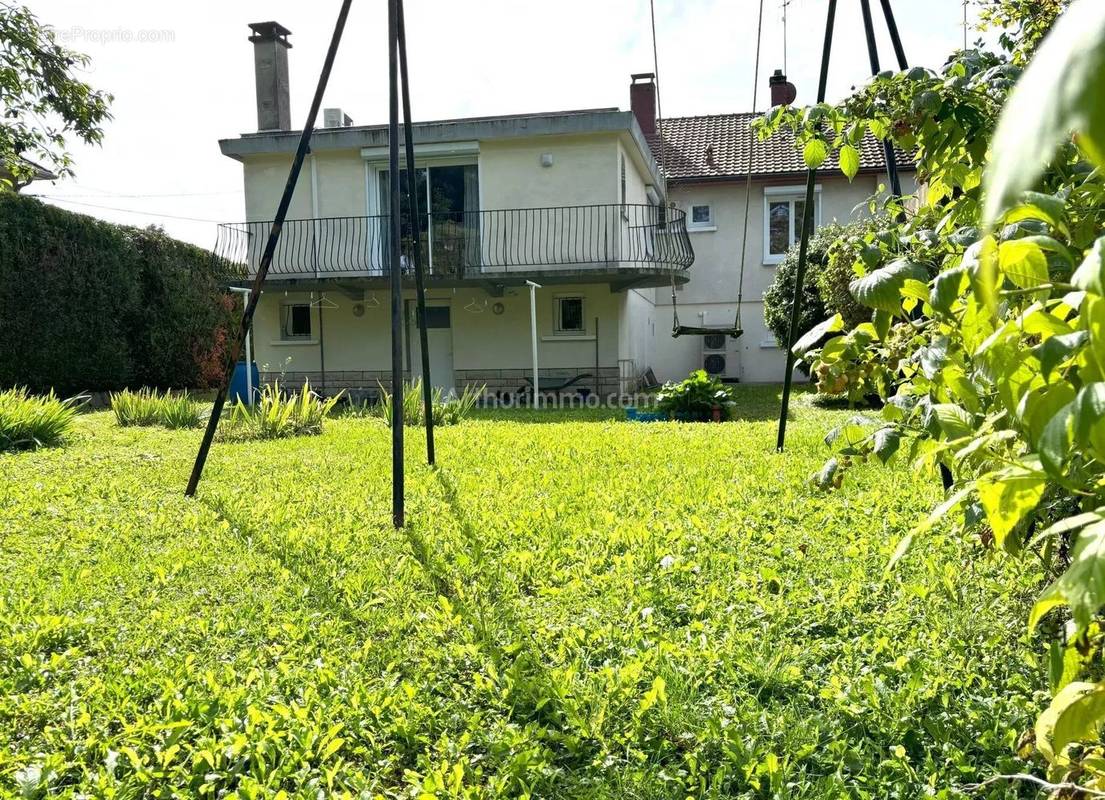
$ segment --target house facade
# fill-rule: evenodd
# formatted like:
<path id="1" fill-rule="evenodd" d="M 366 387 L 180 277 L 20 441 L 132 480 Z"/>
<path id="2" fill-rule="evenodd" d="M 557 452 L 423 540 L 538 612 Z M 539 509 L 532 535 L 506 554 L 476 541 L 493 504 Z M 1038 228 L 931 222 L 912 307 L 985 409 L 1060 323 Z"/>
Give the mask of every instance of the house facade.
<path id="1" fill-rule="evenodd" d="M 741 115 L 733 126 L 698 118 L 663 121 L 663 150 L 655 119 L 655 86 L 650 75 L 637 75 L 630 88 L 632 111 L 613 108 L 425 122 L 413 125 L 419 208 L 412 211 L 404 194 L 402 211 L 404 284 L 402 325 L 406 376 L 418 376 L 421 357 L 413 282 L 413 234 L 417 231 L 428 280 L 426 322 L 432 381 L 447 391 L 485 385 L 491 393 L 512 394 L 527 390 L 532 370 L 530 282 L 534 282 L 540 383 L 549 389 L 565 383 L 601 396 L 636 391 L 647 369 L 660 380 L 675 379 L 703 366 L 716 337 L 671 337 L 673 285 L 684 324 L 731 326 L 736 307 L 744 186 L 740 164 Z M 356 126 L 340 110 L 328 109 L 312 140 L 253 323 L 253 351 L 264 380 L 311 384 L 326 393 L 387 388 L 390 380 L 389 180 L 387 126 Z M 259 131 L 220 141 L 221 152 L 243 164 L 245 220 L 219 226 L 218 255 L 256 270 L 300 135 L 292 129 L 288 95 L 288 30 L 272 22 L 252 24 Z M 782 349 L 768 346 L 760 296 L 771 280 L 776 253 L 764 251 L 793 238 L 794 191 L 802 173 L 791 141 L 762 146 L 774 171 L 756 172 L 747 249 L 742 339 L 724 341 L 723 378 L 769 382 L 783 377 Z M 844 219 L 875 189 L 878 150 L 864 147 L 864 175 L 853 184 L 827 176 L 819 187 L 820 220 Z"/>
<path id="2" fill-rule="evenodd" d="M 418 230 L 427 277 L 427 322 L 432 381 L 447 390 L 486 385 L 490 392 L 515 393 L 527 387 L 532 371 L 529 280 L 535 283 L 539 377 L 547 387 L 575 379 L 574 387 L 604 395 L 633 389 L 639 374 L 651 364 L 654 318 L 651 287 L 686 282 L 693 255 L 680 211 L 666 209 L 662 178 L 642 130 L 631 111 L 589 110 L 417 123 L 413 128 L 419 207 L 414 214 L 403 198 L 404 352 L 407 375 L 418 375 L 420 360 L 412 266 L 414 227 Z M 390 382 L 390 343 L 387 127 L 353 125 L 343 113 L 328 109 L 324 128 L 316 129 L 253 323 L 253 349 L 264 380 L 309 381 L 322 391 L 372 389 Z M 287 99 L 287 31 L 274 23 L 253 25 L 260 131 L 219 142 L 223 153 L 242 162 L 245 187 L 245 222 L 220 225 L 218 253 L 256 270 L 300 133 L 291 130 Z"/>

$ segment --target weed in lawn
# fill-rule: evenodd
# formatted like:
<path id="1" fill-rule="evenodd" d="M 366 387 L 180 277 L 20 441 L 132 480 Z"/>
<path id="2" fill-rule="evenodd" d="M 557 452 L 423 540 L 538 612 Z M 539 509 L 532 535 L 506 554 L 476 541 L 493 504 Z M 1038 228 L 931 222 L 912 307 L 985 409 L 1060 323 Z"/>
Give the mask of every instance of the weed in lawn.
<path id="1" fill-rule="evenodd" d="M 14 450 L 25 450 L 60 445 L 73 431 L 79 399 L 60 400 L 52 393 L 45 396 L 30 395 L 25 388 L 15 388 L 0 392 L 0 452 Z"/>

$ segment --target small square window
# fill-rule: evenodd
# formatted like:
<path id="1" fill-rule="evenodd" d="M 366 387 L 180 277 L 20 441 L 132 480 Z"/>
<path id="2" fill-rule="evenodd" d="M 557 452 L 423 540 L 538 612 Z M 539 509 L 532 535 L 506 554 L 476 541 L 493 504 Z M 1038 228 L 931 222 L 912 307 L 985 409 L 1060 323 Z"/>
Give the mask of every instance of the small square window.
<path id="1" fill-rule="evenodd" d="M 559 297 L 555 299 L 555 332 L 579 334 L 585 332 L 583 298 L 576 296 L 574 297 Z"/>
<path id="2" fill-rule="evenodd" d="M 311 306 L 306 303 L 301 304 L 287 304 L 282 307 L 281 336 L 285 339 L 310 338 L 311 334 Z"/>
<path id="3" fill-rule="evenodd" d="M 712 224 L 712 211 L 710 205 L 693 205 L 691 208 L 691 221 L 692 225 L 701 225 L 703 226 Z"/>

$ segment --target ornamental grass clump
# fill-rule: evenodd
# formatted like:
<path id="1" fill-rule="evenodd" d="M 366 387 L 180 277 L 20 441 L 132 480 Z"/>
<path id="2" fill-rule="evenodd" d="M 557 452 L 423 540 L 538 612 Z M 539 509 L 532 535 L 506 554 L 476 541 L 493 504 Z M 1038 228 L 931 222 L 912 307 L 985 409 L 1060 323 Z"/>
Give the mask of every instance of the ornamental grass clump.
<path id="1" fill-rule="evenodd" d="M 60 445 L 69 437 L 74 427 L 79 403 L 78 397 L 60 401 L 53 393 L 43 396 L 30 395 L 26 388 L 14 388 L 0 393 L 0 452 L 6 451 L 27 450 Z"/>
<path id="2" fill-rule="evenodd" d="M 341 397 L 340 393 L 332 398 L 323 398 L 310 388 L 309 382 L 305 381 L 298 393 L 286 394 L 281 389 L 279 383 L 267 384 L 260 389 L 258 401 L 251 406 L 240 401 L 232 406 L 229 423 L 221 433 L 224 439 L 276 439 L 297 436 L 321 434 L 324 421 L 331 413 Z"/>
<path id="3" fill-rule="evenodd" d="M 110 395 L 111 408 L 115 415 L 117 424 L 124 427 L 133 426 L 154 426 L 159 425 L 170 429 L 193 428 L 199 427 L 203 421 L 203 415 L 199 404 L 195 402 L 187 392 L 179 392 L 175 393 L 170 390 L 161 393 L 154 389 L 144 388 L 137 391 L 125 390 Z"/>
<path id="4" fill-rule="evenodd" d="M 476 388 L 467 384 L 459 396 L 446 397 L 440 387 L 433 387 L 431 393 L 433 425 L 455 425 L 468 416 L 479 400 L 487 386 Z M 422 383 L 420 379 L 411 384 L 404 383 L 402 395 L 400 399 L 404 424 L 410 426 L 424 425 L 425 418 Z M 381 396 L 380 407 L 383 418 L 390 425 L 395 401 L 392 394 L 381 387 Z"/>

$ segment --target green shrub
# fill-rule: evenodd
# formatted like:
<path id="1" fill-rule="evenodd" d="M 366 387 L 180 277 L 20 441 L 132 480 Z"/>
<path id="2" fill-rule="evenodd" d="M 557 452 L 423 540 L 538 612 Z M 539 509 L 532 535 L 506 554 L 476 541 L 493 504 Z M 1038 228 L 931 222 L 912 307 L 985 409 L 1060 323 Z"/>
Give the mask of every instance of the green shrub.
<path id="1" fill-rule="evenodd" d="M 688 378 L 680 382 L 671 382 L 665 383 L 656 397 L 658 409 L 668 413 L 674 418 L 688 420 L 702 420 L 711 418 L 713 407 L 721 407 L 723 419 L 730 417 L 733 402 L 731 389 L 709 375 L 703 370 L 698 370 L 691 373 Z"/>
<path id="2" fill-rule="evenodd" d="M 485 390 L 485 385 L 476 390 L 469 384 L 459 396 L 445 398 L 439 386 L 432 388 L 433 423 L 438 426 L 456 424 L 467 417 Z M 419 426 L 424 424 L 425 417 L 421 378 L 412 384 L 404 383 L 401 401 L 404 424 L 410 426 Z M 394 403 L 394 397 L 381 386 L 381 398 L 380 407 L 382 415 L 390 426 Z"/>
<path id="3" fill-rule="evenodd" d="M 111 408 L 120 426 L 148 426 L 159 425 L 171 429 L 200 427 L 203 419 L 199 404 L 194 401 L 187 392 L 173 392 L 169 390 L 161 393 L 154 389 L 144 388 L 137 391 L 125 390 L 112 394 L 110 398 Z"/>
<path id="4" fill-rule="evenodd" d="M 232 406 L 229 423 L 221 433 L 222 438 L 235 439 L 276 439 L 296 436 L 321 434 L 325 418 L 333 411 L 341 395 L 323 399 L 311 389 L 306 380 L 299 392 L 290 395 L 283 393 L 278 383 L 267 384 L 261 388 L 257 402 L 252 406 L 240 401 Z"/>
<path id="5" fill-rule="evenodd" d="M 206 250 L 173 239 L 157 228 L 140 229 L 110 224 L 50 206 L 30 197 L 0 192 L 0 386 L 25 385 L 35 393 L 54 389 L 62 394 L 140 386 L 204 388 L 220 373 L 227 335 L 236 321 L 234 301 L 225 294 L 226 268 Z"/>
<path id="6" fill-rule="evenodd" d="M 854 251 L 838 247 L 837 242 L 867 235 L 880 226 L 877 219 L 863 219 L 843 225 L 832 223 L 819 227 L 809 241 L 807 268 L 803 290 L 803 302 L 799 321 L 798 338 L 803 335 L 832 314 L 839 312 L 848 324 L 855 325 L 870 318 L 870 311 L 857 302 L 848 290 L 848 284 L 857 277 L 852 268 Z M 786 347 L 796 280 L 799 247 L 796 243 L 787 253 L 776 269 L 773 283 L 764 294 L 764 322 L 780 346 Z"/>
<path id="7" fill-rule="evenodd" d="M 32 396 L 25 387 L 0 392 L 0 451 L 35 449 L 62 444 L 74 427 L 78 403 L 77 399 L 60 400 L 52 393 L 45 396 Z"/>

